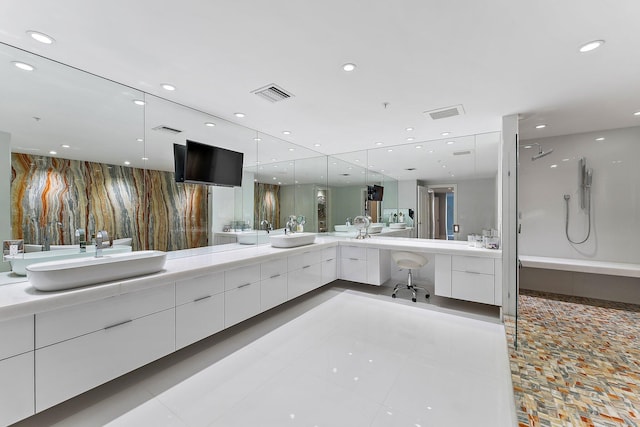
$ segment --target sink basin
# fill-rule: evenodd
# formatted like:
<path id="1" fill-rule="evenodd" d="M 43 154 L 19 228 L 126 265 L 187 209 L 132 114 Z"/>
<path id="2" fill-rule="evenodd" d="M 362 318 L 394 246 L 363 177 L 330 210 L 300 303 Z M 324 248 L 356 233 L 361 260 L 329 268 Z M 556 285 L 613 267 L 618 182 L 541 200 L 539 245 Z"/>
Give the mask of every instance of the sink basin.
<path id="1" fill-rule="evenodd" d="M 382 231 L 383 227 L 382 225 L 370 225 L 368 228 L 368 232 L 371 234 L 379 233 Z"/>
<path id="2" fill-rule="evenodd" d="M 59 249 L 47 251 L 29 252 L 17 255 L 8 255 L 4 258 L 10 262 L 12 270 L 15 274 L 23 276 L 27 274 L 26 267 L 32 264 L 53 261 L 68 259 L 95 257 L 95 246 L 87 246 L 86 252 L 80 252 L 78 245 L 71 246 L 65 245 L 66 249 Z M 103 248 L 103 255 L 131 252 L 131 246 L 114 246 L 110 248 Z"/>
<path id="3" fill-rule="evenodd" d="M 37 289 L 43 291 L 51 291 L 69 289 L 143 275 L 157 272 L 163 269 L 166 261 L 166 252 L 158 251 L 137 251 L 133 252 L 105 255 L 99 258 L 92 257 L 67 259 L 33 264 L 26 267 L 27 277 L 30 283 Z"/>
<path id="4" fill-rule="evenodd" d="M 334 225 L 334 228 L 336 232 L 344 232 L 353 231 L 354 229 L 350 226 L 348 226 L 343 224 L 341 225 Z"/>
<path id="5" fill-rule="evenodd" d="M 277 235 L 273 235 L 269 237 L 272 247 L 281 248 L 289 248 L 301 246 L 311 244 L 315 241 L 316 235 L 315 233 L 311 233 L 301 232 L 303 233 L 298 233 Z"/>
<path id="6" fill-rule="evenodd" d="M 405 229 L 406 227 L 406 223 L 402 222 L 404 223 L 390 223 L 389 226 L 390 229 Z"/>

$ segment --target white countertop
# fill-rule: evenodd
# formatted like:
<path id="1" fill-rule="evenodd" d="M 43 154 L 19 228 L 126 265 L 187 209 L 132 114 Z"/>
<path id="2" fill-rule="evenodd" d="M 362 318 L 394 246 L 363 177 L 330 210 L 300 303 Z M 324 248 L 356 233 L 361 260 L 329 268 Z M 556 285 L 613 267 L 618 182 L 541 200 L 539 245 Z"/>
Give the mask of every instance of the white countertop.
<path id="1" fill-rule="evenodd" d="M 244 245 L 224 245 L 224 250 L 219 246 L 213 246 L 170 252 L 164 270 L 154 274 L 69 290 L 49 292 L 38 291 L 23 277 L 8 273 L 0 273 L 0 321 L 92 301 L 161 285 L 169 282 L 198 276 L 213 272 L 278 258 L 307 251 L 311 248 L 318 248 L 342 245 L 362 246 L 390 250 L 408 250 L 429 253 L 457 255 L 468 255 L 493 258 L 501 258 L 501 251 L 468 247 L 465 242 L 377 236 L 367 239 L 344 238 L 333 236 L 318 236 L 314 244 L 290 249 L 274 248 L 269 245 L 250 246 Z"/>

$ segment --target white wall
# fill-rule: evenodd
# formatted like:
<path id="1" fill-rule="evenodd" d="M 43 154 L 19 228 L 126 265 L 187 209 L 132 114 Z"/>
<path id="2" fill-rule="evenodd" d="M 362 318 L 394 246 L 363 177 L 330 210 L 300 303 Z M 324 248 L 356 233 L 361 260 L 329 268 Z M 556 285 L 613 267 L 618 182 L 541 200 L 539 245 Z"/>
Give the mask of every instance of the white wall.
<path id="1" fill-rule="evenodd" d="M 522 214 L 522 230 L 519 243 L 520 254 L 553 257 L 636 263 L 640 262 L 640 140 L 640 127 L 636 127 L 548 138 L 521 142 L 521 145 L 536 142 L 541 144 L 544 150 L 554 149 L 552 154 L 532 162 L 531 155 L 537 152 L 537 148 L 527 149 L 520 147 L 519 187 L 519 209 Z M 586 236 L 588 223 L 586 211 L 580 209 L 578 160 L 584 156 L 588 167 L 593 169 L 592 200 L 592 224 L 591 236 L 586 243 L 579 245 L 570 243 L 565 236 L 565 207 L 564 194 L 570 194 L 570 224 L 569 233 L 573 240 L 581 240 Z M 600 137 L 605 137 L 604 141 L 595 141 Z"/>
<path id="2" fill-rule="evenodd" d="M 214 232 L 221 232 L 224 226 L 231 224 L 234 219 L 235 211 L 235 188 L 225 187 L 211 186 L 209 199 L 211 218 L 211 230 Z M 212 244 L 213 238 L 208 241 Z"/>
<path id="3" fill-rule="evenodd" d="M 418 183 L 417 180 L 405 180 L 401 181 L 398 181 L 398 203 L 397 207 L 400 209 L 412 209 L 414 212 L 414 222 L 417 217 L 417 187 Z M 413 228 L 411 237 L 417 237 L 417 227 Z"/>
<path id="4" fill-rule="evenodd" d="M 11 239 L 11 224 L 10 220 L 11 216 L 10 188 L 11 184 L 11 149 L 10 144 L 11 134 L 0 131 L 0 171 L 4 171 L 0 179 L 0 243 L 4 240 Z M 0 262 L 0 271 L 9 271 L 10 264 Z"/>

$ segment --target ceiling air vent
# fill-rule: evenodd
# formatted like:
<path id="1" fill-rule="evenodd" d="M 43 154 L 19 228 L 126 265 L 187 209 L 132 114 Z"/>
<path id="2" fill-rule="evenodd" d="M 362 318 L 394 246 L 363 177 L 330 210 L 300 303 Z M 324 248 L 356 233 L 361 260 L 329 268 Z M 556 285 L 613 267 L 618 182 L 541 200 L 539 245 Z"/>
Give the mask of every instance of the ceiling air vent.
<path id="1" fill-rule="evenodd" d="M 255 90 L 251 92 L 273 103 L 278 102 L 295 96 L 282 88 L 274 84 L 271 84 L 264 87 Z"/>
<path id="2" fill-rule="evenodd" d="M 464 109 L 462 105 L 458 105 L 424 112 L 424 114 L 433 120 L 437 120 L 445 118 L 452 117 L 465 114 Z"/>
<path id="3" fill-rule="evenodd" d="M 465 150 L 467 151 L 461 151 L 453 152 L 454 157 L 455 156 L 466 155 L 471 154 L 471 151 L 469 150 Z"/>
<path id="4" fill-rule="evenodd" d="M 153 128 L 151 129 L 153 130 L 160 131 L 172 134 L 178 134 L 182 132 L 182 131 L 177 129 L 162 125 L 160 125 Z"/>

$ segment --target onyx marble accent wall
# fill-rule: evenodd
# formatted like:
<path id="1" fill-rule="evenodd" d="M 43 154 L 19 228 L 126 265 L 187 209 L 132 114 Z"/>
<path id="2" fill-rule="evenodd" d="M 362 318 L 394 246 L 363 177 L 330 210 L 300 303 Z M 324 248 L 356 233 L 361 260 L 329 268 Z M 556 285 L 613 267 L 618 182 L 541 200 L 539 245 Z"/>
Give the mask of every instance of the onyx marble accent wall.
<path id="1" fill-rule="evenodd" d="M 107 230 L 114 238 L 131 237 L 133 249 L 177 250 L 207 245 L 207 186 L 175 183 L 172 172 L 158 171 L 17 153 L 12 153 L 11 208 L 12 237 L 18 239 L 24 239 L 26 243 L 42 244 L 45 228 L 52 244 L 76 244 L 75 229 L 82 228 L 90 235 L 101 229 Z"/>
<path id="2" fill-rule="evenodd" d="M 265 219 L 270 222 L 274 229 L 280 228 L 280 186 L 276 185 L 260 183 L 255 183 L 254 188 L 254 229 L 260 229 L 260 222 Z"/>

